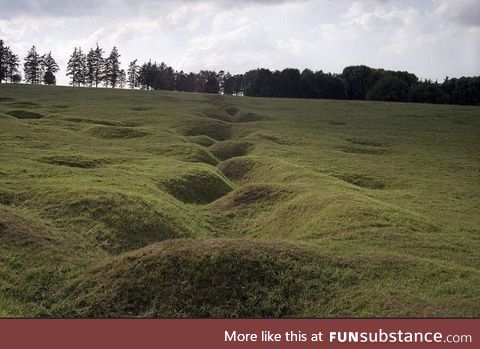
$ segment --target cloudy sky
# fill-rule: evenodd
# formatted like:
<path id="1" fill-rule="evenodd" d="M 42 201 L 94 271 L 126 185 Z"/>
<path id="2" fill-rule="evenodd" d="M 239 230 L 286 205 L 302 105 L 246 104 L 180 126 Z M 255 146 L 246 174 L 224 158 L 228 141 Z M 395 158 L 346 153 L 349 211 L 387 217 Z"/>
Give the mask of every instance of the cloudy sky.
<path id="1" fill-rule="evenodd" d="M 51 51 L 62 69 L 57 75 L 58 84 L 66 84 L 65 67 L 74 46 L 81 46 L 85 52 L 98 42 L 107 52 L 115 45 L 119 47 L 123 67 L 134 59 L 163 61 L 179 70 L 196 71 L 201 69 L 228 70 L 234 74 L 258 67 L 281 69 L 287 67 L 305 68 L 340 73 L 345 66 L 359 64 L 413 72 L 419 77 L 442 80 L 446 76 L 454 77 L 480 75 L 480 0 L 366 0 L 362 1 L 324 0 L 283 1 L 279 0 L 242 1 L 226 0 L 211 1 L 195 0 L 184 1 L 158 0 L 84 0 L 80 1 L 60 0 L 0 0 L 0 38 L 23 58 L 31 45 L 35 44 L 41 53 Z"/>

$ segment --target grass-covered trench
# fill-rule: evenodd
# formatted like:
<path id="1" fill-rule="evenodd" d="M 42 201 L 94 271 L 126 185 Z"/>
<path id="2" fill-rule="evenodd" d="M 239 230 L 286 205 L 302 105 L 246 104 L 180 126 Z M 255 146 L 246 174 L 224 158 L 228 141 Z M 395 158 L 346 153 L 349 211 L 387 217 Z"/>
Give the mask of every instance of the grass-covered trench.
<path id="1" fill-rule="evenodd" d="M 0 317 L 269 317 L 480 316 L 480 107 L 368 102 L 232 97 L 187 93 L 11 85 L 0 85 Z"/>

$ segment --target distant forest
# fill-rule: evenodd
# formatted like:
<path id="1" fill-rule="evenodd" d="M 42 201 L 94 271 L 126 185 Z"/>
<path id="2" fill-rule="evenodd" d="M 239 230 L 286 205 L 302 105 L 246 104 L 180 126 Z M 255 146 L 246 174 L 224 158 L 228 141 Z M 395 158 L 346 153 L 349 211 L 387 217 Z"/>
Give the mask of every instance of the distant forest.
<path id="1" fill-rule="evenodd" d="M 363 65 L 346 67 L 340 75 L 306 69 L 302 71 L 292 68 L 272 71 L 264 68 L 251 70 L 243 74 L 232 75 L 224 71 L 202 70 L 198 73 L 177 71 L 163 62 L 159 64 L 151 61 L 140 64 L 135 60 L 129 63 L 127 71 L 121 68 L 120 55 L 115 46 L 107 57 L 104 50 L 97 45 L 86 53 L 80 48 L 75 48 L 67 65 L 66 74 L 70 79 L 70 85 L 78 87 L 100 87 L 164 90 L 262 97 L 362 100 L 471 105 L 480 105 L 480 77 L 445 78 L 443 82 L 420 80 L 413 73 L 372 68 Z M 55 74 L 60 70 L 51 53 L 39 54 L 34 45 L 28 52 L 23 63 L 23 81 L 30 84 L 39 84 L 56 85 Z M 22 79 L 19 69 L 20 63 L 19 57 L 0 38 L 0 83 L 20 83 Z"/>

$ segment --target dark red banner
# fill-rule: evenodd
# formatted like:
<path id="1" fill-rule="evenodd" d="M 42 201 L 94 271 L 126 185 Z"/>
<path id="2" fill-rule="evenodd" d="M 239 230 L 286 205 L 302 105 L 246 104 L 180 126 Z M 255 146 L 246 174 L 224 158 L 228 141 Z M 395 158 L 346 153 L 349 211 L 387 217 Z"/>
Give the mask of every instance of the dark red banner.
<path id="1" fill-rule="evenodd" d="M 72 348 L 234 348 L 322 348 L 327 349 L 344 348 L 421 348 L 455 348 L 474 349 L 479 348 L 480 320 L 463 319 L 353 319 L 283 320 L 136 320 L 37 320 L 16 319 L 12 320 L 0 320 L 0 348 Z"/>

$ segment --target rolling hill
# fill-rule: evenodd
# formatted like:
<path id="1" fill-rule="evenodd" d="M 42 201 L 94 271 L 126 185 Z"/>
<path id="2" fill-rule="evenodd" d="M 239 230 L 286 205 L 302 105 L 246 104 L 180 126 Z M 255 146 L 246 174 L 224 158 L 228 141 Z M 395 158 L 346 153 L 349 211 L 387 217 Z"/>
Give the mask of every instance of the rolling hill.
<path id="1" fill-rule="evenodd" d="M 189 93 L 13 85 L 0 85 L 0 317 L 433 317 L 480 317 L 480 107 L 352 101 L 250 98 Z"/>

